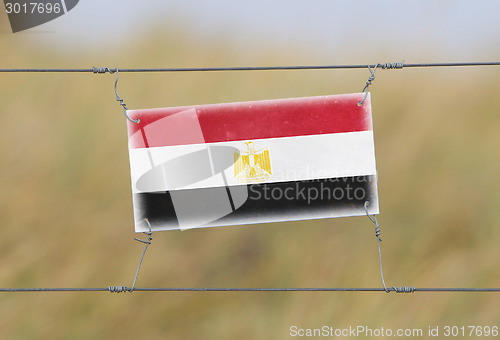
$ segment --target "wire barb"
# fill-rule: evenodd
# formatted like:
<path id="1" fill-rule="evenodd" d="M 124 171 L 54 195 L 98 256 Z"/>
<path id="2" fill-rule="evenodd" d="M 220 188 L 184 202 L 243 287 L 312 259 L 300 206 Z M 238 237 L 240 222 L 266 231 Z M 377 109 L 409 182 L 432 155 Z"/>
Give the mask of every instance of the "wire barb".
<path id="1" fill-rule="evenodd" d="M 111 69 L 107 67 L 95 67 L 95 65 L 92 69 L 93 73 L 95 74 L 99 73 L 100 74 L 110 73 L 111 74 L 115 73 L 118 69 Z"/>
<path id="2" fill-rule="evenodd" d="M 414 293 L 416 288 L 413 286 L 411 287 L 407 286 L 409 287 L 391 287 L 393 288 L 391 289 L 397 293 Z"/>
<path id="3" fill-rule="evenodd" d="M 379 64 L 379 67 L 385 70 L 386 69 L 401 69 L 405 66 L 404 64 L 404 60 L 401 62 L 389 63 Z"/>
<path id="4" fill-rule="evenodd" d="M 119 293 L 131 291 L 125 286 L 109 286 L 108 289 L 109 292 L 115 293 Z"/>

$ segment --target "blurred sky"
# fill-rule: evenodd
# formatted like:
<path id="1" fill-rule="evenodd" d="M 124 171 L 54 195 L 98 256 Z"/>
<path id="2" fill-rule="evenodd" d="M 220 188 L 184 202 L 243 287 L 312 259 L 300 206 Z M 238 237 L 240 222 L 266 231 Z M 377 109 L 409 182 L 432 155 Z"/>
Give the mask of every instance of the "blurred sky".
<path id="1" fill-rule="evenodd" d="M 179 33 L 175 30 L 161 29 L 161 27 L 180 27 L 190 32 L 191 38 L 205 42 L 214 39 L 222 39 L 238 49 L 251 54 L 266 49 L 307 51 L 311 54 L 323 55 L 337 62 L 342 60 L 330 56 L 345 55 L 344 63 L 357 62 L 376 62 L 369 57 L 377 56 L 389 59 L 377 62 L 398 61 L 406 58 L 406 62 L 440 61 L 498 60 L 500 29 L 500 1 L 496 0 L 385 0 L 373 1 L 361 0 L 325 1 L 273 0 L 233 1 L 225 0 L 209 1 L 153 0 L 136 1 L 128 0 L 81 0 L 77 7 L 61 18 L 17 35 L 35 35 L 40 42 L 59 46 L 69 53 L 92 49 L 101 50 L 138 44 L 157 24 L 162 35 L 169 38 Z M 2 33 L 6 34 L 8 27 L 2 25 Z"/>

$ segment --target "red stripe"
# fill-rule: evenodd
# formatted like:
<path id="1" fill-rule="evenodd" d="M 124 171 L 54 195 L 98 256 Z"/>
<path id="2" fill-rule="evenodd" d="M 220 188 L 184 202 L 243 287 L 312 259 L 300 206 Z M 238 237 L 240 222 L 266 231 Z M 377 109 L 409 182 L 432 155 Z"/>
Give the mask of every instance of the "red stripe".
<path id="1" fill-rule="evenodd" d="M 361 107 L 356 104 L 363 99 L 364 94 L 355 94 L 246 102 L 156 109 L 136 110 L 128 112 L 132 119 L 141 119 L 139 124 L 128 122 L 129 142 L 130 148 L 138 148 L 207 143 L 297 136 L 362 131 L 372 130 L 370 96 Z M 147 143 L 144 138 L 141 130 L 147 134 Z M 204 140 L 200 141 L 200 127 Z"/>

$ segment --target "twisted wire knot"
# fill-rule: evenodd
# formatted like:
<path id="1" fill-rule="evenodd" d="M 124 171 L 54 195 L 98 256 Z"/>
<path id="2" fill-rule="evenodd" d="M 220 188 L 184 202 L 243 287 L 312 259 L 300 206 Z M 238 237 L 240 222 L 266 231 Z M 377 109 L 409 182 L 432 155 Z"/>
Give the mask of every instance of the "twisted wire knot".
<path id="1" fill-rule="evenodd" d="M 392 290 L 396 292 L 397 293 L 413 293 L 415 292 L 415 288 L 413 285 L 412 287 L 408 286 L 409 287 L 392 287 Z M 388 290 L 387 292 L 389 292 Z"/>
<path id="2" fill-rule="evenodd" d="M 108 291 L 112 293 L 116 293 L 129 292 L 130 290 L 125 286 L 109 286 L 108 289 Z"/>
<path id="3" fill-rule="evenodd" d="M 142 240 L 137 238 L 133 238 L 137 241 L 148 245 L 151 244 L 152 238 L 153 240 L 152 236 L 152 232 L 150 231 L 148 232 L 143 232 L 143 234 L 147 235 L 147 240 Z"/>
<path id="4" fill-rule="evenodd" d="M 382 240 L 380 236 L 381 232 L 380 225 L 379 226 L 378 221 L 375 227 L 375 235 L 379 241 L 383 241 Z"/>
<path id="5" fill-rule="evenodd" d="M 379 67 L 383 69 L 402 69 L 404 66 L 404 61 L 400 62 L 390 63 L 379 64 Z"/>
<path id="6" fill-rule="evenodd" d="M 365 91 L 370 85 L 372 85 L 372 82 L 375 78 L 375 76 L 373 72 L 369 77 L 364 88 L 362 92 L 366 92 Z"/>
<path id="7" fill-rule="evenodd" d="M 367 200 L 364 204 L 364 207 L 366 214 L 371 221 L 371 222 L 375 224 L 375 235 L 380 243 L 382 240 L 380 236 L 381 232 L 380 225 L 375 215 L 372 217 L 369 215 L 367 207 L 368 207 L 369 203 Z"/>
<path id="8" fill-rule="evenodd" d="M 114 69 L 107 67 L 93 67 L 92 71 L 93 71 L 94 74 L 100 73 L 99 74 L 109 73 L 112 74 L 116 72 L 116 69 Z"/>
<path id="9" fill-rule="evenodd" d="M 370 75 L 362 91 L 365 94 L 363 100 L 357 103 L 358 106 L 362 106 L 365 101 L 367 97 L 368 93 L 368 89 L 372 82 L 375 78 L 375 72 L 377 68 L 381 64 L 376 64 L 372 70 L 370 66 L 368 66 L 368 68 L 371 74 Z"/>

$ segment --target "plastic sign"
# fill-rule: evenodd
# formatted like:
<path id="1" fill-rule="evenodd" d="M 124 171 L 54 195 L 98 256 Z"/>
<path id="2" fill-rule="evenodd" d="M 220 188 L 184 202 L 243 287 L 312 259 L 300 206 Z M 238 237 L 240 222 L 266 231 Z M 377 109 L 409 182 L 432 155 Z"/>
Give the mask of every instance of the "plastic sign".
<path id="1" fill-rule="evenodd" d="M 364 202 L 369 201 L 369 213 L 378 214 L 378 202 L 376 172 L 370 96 L 361 107 L 357 105 L 365 94 L 341 95 L 287 99 L 127 111 L 131 119 L 140 119 L 139 123 L 128 122 L 129 150 L 135 222 L 135 230 L 139 232 L 148 231 L 147 219 L 154 231 L 326 218 L 365 215 Z"/>

